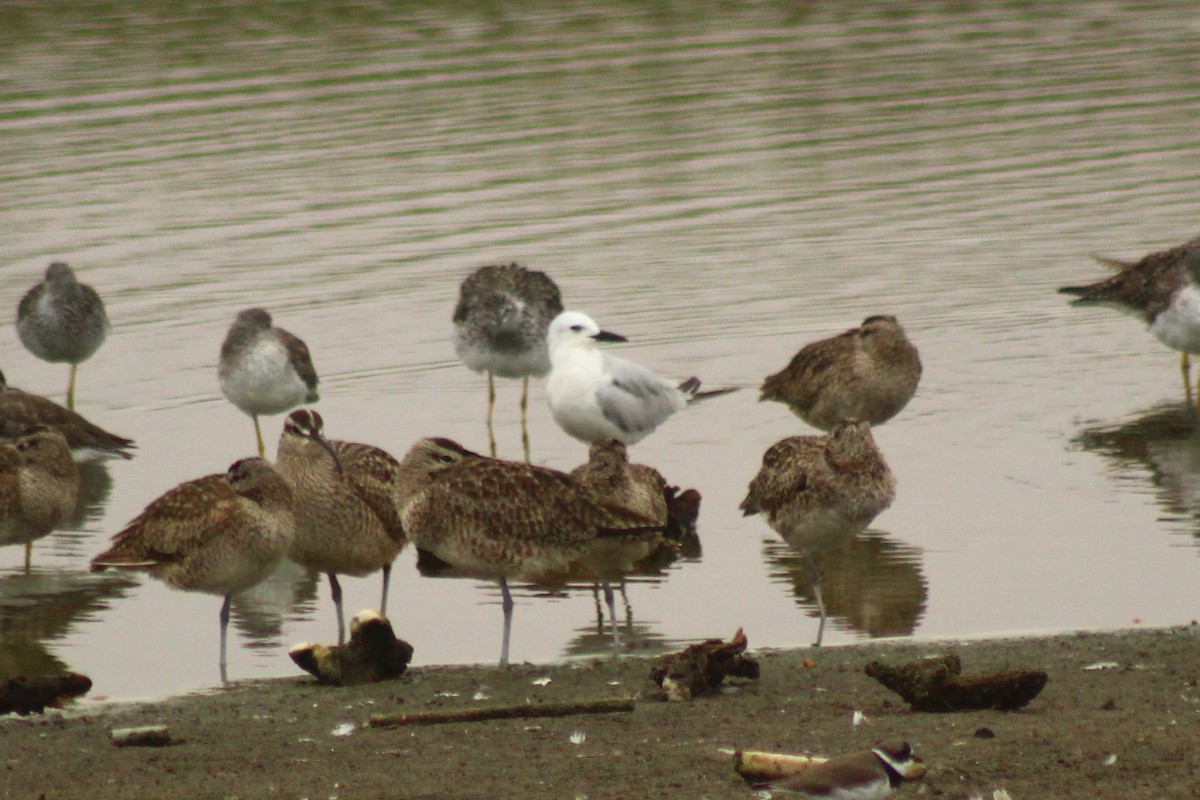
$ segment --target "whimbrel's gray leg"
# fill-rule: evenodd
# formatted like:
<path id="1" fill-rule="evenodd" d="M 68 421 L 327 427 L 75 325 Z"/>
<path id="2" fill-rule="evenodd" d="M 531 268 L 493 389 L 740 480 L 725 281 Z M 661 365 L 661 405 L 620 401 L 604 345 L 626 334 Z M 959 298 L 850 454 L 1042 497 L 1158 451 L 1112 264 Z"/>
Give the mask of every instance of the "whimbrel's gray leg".
<path id="1" fill-rule="evenodd" d="M 72 363 L 70 369 L 69 382 L 66 400 L 68 410 L 74 410 L 74 398 L 76 378 L 77 364 Z"/>
<path id="2" fill-rule="evenodd" d="M 265 447 L 261 432 L 260 425 L 257 415 L 251 415 L 254 423 L 259 457 L 265 457 Z"/>
<path id="3" fill-rule="evenodd" d="M 486 419 L 486 425 L 488 434 L 490 450 L 490 454 L 494 459 L 497 455 L 497 450 L 493 425 L 493 414 L 496 396 L 495 391 L 494 377 L 492 372 L 488 370 L 488 405 Z"/>
<path id="4" fill-rule="evenodd" d="M 220 652 L 219 661 L 220 675 L 222 684 L 227 683 L 227 630 L 230 617 L 230 612 L 232 595 L 225 595 L 219 616 L 220 622 Z"/>
<path id="5" fill-rule="evenodd" d="M 523 377 L 523 386 L 520 405 L 522 440 L 524 450 L 525 460 L 527 463 L 531 463 L 531 455 L 527 424 L 528 393 L 529 379 L 528 375 Z"/>
<path id="6" fill-rule="evenodd" d="M 810 554 L 805 556 L 808 565 L 815 598 L 817 605 L 820 619 L 817 638 L 813 645 L 815 647 L 821 647 L 827 617 L 820 586 L 820 576 L 814 560 Z"/>
<path id="7" fill-rule="evenodd" d="M 29 541 L 25 543 L 25 549 L 24 572 L 29 573 L 31 569 L 33 542 Z"/>
<path id="8" fill-rule="evenodd" d="M 1181 353 L 1181 367 L 1185 389 L 1186 401 L 1189 407 L 1193 407 L 1193 399 L 1191 382 L 1190 377 L 1190 358 L 1187 352 Z M 1197 404 L 1200 404 L 1200 376 L 1198 376 L 1197 389 Z"/>
<path id="9" fill-rule="evenodd" d="M 390 563 L 382 567 L 382 592 L 379 612 L 382 616 L 387 617 L 386 609 L 392 565 Z"/>
<path id="10" fill-rule="evenodd" d="M 330 583 L 332 596 L 335 606 L 337 618 L 338 632 L 338 645 L 343 644 L 345 639 L 345 631 L 342 600 L 342 590 L 335 574 L 331 572 L 327 573 Z"/>
<path id="11" fill-rule="evenodd" d="M 615 602 L 614 593 L 608 580 L 602 577 L 601 583 L 604 594 L 605 600 L 608 610 L 613 642 L 614 655 L 619 653 L 621 644 L 618 624 L 616 620 L 615 611 Z"/>
<path id="12" fill-rule="evenodd" d="M 502 607 L 504 614 L 504 622 L 500 666 L 504 667 L 508 665 L 510 635 L 514 603 L 505 578 L 501 577 L 500 582 L 500 586 L 502 594 Z"/>

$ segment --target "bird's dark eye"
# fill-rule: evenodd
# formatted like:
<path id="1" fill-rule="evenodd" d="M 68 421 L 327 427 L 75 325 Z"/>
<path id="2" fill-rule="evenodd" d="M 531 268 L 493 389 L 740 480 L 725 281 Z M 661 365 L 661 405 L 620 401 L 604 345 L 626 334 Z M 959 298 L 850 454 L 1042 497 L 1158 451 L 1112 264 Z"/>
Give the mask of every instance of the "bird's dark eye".
<path id="1" fill-rule="evenodd" d="M 576 324 L 571 326 L 571 330 L 575 332 L 580 332 L 583 330 L 583 326 L 579 324 Z"/>
<path id="2" fill-rule="evenodd" d="M 447 464 L 451 463 L 455 460 L 452 456 L 443 453 L 436 454 L 436 458 L 440 463 Z"/>

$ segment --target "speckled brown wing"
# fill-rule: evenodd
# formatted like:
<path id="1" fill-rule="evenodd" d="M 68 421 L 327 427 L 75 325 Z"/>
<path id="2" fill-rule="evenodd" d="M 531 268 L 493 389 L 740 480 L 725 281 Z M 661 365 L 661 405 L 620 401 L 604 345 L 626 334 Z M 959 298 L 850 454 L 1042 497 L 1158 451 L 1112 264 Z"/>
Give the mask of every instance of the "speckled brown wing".
<path id="1" fill-rule="evenodd" d="M 787 403 L 806 412 L 816 404 L 826 383 L 823 376 L 835 365 L 848 358 L 855 348 L 859 329 L 853 328 L 835 336 L 808 344 L 797 353 L 783 370 L 766 378 L 762 386 L 760 399 Z"/>
<path id="2" fill-rule="evenodd" d="M 113 434 L 95 425 L 79 414 L 41 396 L 30 394 L 19 389 L 8 387 L 0 390 L 0 437 L 16 437 L 32 426 L 42 425 L 55 429 L 62 433 L 71 448 L 91 448 L 129 459 L 133 455 L 125 451 L 136 446 L 133 440 Z"/>
<path id="3" fill-rule="evenodd" d="M 14 447 L 6 443 L 0 443 L 0 531 L 20 513 L 20 498 L 19 457 Z"/>
<path id="4" fill-rule="evenodd" d="M 288 351 L 291 363 L 297 373 L 308 389 L 308 395 L 306 402 L 316 402 L 319 398 L 317 393 L 318 383 L 318 377 L 307 345 L 299 338 L 285 330 L 277 328 L 275 330 L 280 340 Z"/>
<path id="5" fill-rule="evenodd" d="M 224 474 L 213 474 L 180 484 L 155 500 L 113 537 L 112 547 L 92 560 L 93 569 L 107 566 L 146 567 L 173 562 L 200 548 L 238 520 L 242 512 L 237 495 L 229 485 Z"/>
<path id="6" fill-rule="evenodd" d="M 1135 312 L 1148 324 L 1169 307 L 1172 294 L 1190 280 L 1198 280 L 1200 276 L 1190 275 L 1191 256 L 1200 250 L 1200 236 L 1177 247 L 1151 253 L 1131 264 L 1113 260 L 1103 260 L 1108 264 L 1122 268 L 1118 273 L 1102 281 L 1088 285 L 1061 287 L 1059 293 L 1077 296 L 1071 305 L 1114 305 Z"/>
<path id="7" fill-rule="evenodd" d="M 761 512 L 769 518 L 786 504 L 796 502 L 828 474 L 828 466 L 825 462 L 825 437 L 807 436 L 797 436 L 784 439 L 771 446 L 764 454 L 762 466 L 750 484 L 747 495 L 738 508 L 747 516 Z"/>
<path id="8" fill-rule="evenodd" d="M 400 464 L 393 456 L 379 448 L 360 443 L 332 440 L 332 444 L 345 470 L 345 474 L 355 493 L 379 520 L 386 534 L 394 541 L 402 543 L 406 541 L 404 530 L 396 500 L 396 489 L 400 476 Z"/>

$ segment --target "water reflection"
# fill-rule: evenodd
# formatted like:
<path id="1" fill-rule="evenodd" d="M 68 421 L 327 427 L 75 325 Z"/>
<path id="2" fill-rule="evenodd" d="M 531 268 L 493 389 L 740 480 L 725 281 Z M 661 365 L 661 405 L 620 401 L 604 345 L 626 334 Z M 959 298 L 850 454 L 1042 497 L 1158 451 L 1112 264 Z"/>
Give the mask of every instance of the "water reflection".
<path id="1" fill-rule="evenodd" d="M 842 547 L 815 553 L 813 560 L 821 577 L 821 591 L 829 620 L 837 627 L 862 633 L 873 638 L 913 634 L 925 611 L 929 589 L 921 570 L 921 550 L 877 531 L 866 531 Z M 809 610 L 809 616 L 819 616 L 810 573 L 805 559 L 786 544 L 775 539 L 763 539 L 763 554 L 771 569 L 770 578 L 776 582 L 789 584 L 798 604 Z"/>

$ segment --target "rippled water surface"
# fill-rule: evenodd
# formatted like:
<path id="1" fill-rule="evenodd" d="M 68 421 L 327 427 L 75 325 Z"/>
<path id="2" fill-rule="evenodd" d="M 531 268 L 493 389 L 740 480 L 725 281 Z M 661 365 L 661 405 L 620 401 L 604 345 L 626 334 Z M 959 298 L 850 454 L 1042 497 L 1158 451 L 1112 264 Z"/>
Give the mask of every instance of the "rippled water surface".
<path id="1" fill-rule="evenodd" d="M 808 429 L 779 404 L 758 404 L 755 386 L 806 342 L 844 330 L 871 313 L 896 313 L 921 351 L 926 371 L 916 399 L 876 435 L 900 483 L 896 501 L 853 546 L 821 557 L 832 644 L 880 636 L 959 636 L 1189 622 L 1200 608 L 1200 435 L 1185 404 L 1177 360 L 1129 317 L 1069 307 L 1053 289 L 1103 274 L 1088 254 L 1134 257 L 1196 236 L 1200 172 L 1200 22 L 1191 3 L 959 4 L 517 4 L 417 6 L 160 2 L 132 15 L 119 4 L 6 4 L 0 15 L 0 300 L 10 310 L 53 258 L 66 260 L 104 295 L 114 327 L 107 343 L 80 371 L 78 409 L 103 426 L 138 439 L 136 459 L 88 467 L 86 503 L 75 524 L 36 543 L 28 572 L 19 546 L 0 549 L 0 675 L 73 669 L 94 677 L 98 697 L 156 696 L 216 684 L 218 598 L 175 592 L 146 577 L 87 573 L 88 560 L 148 502 L 181 481 L 220 470 L 253 450 L 252 423 L 220 396 L 214 369 L 220 343 L 236 311 L 259 304 L 310 345 L 322 380 L 321 410 L 330 437 L 370 442 L 401 456 L 416 437 L 439 434 L 485 450 L 485 381 L 455 360 L 449 326 L 459 281 L 477 265 L 516 260 L 553 275 L 567 302 L 632 340 L 619 351 L 667 375 L 745 388 L 682 412 L 632 451 L 674 482 L 703 492 L 699 550 L 626 587 L 630 647 L 648 653 L 745 628 L 753 647 L 810 643 L 817 623 L 805 566 L 760 520 L 736 509 L 769 444 Z M 499 654 L 501 613 L 494 585 L 419 575 L 410 549 L 397 562 L 389 613 L 421 663 L 493 661 Z M 233 678 L 296 674 L 285 649 L 298 640 L 331 641 L 335 628 L 327 584 L 287 568 L 236 603 L 229 669 Z M 519 591 L 511 655 L 531 662 L 606 651 L 590 587 Z M 62 400 L 67 370 L 32 358 L 9 323 L 0 327 L 1 368 L 11 384 Z M 587 453 L 552 424 L 541 382 L 531 390 L 533 460 L 569 470 Z M 497 417 L 501 454 L 519 459 L 518 384 L 501 382 Z M 345 580 L 349 612 L 377 603 L 378 577 Z M 265 420 L 273 440 L 283 419 Z"/>

